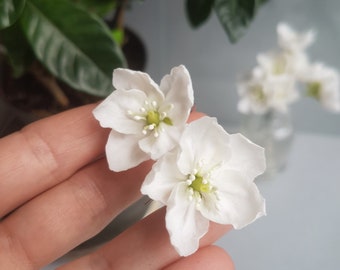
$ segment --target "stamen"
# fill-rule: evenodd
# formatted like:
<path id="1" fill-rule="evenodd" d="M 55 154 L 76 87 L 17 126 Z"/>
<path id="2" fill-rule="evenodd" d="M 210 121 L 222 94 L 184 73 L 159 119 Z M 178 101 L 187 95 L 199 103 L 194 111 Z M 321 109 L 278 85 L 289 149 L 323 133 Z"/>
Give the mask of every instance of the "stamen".
<path id="1" fill-rule="evenodd" d="M 159 137 L 159 134 L 156 129 L 154 132 L 154 137 L 157 138 Z"/>
<path id="2" fill-rule="evenodd" d="M 162 120 L 163 119 L 167 116 L 167 113 L 165 112 L 161 112 L 160 116 Z"/>
<path id="3" fill-rule="evenodd" d="M 144 116 L 136 115 L 133 117 L 133 119 L 138 121 L 141 120 L 146 120 L 146 118 Z"/>
<path id="4" fill-rule="evenodd" d="M 127 114 L 131 116 L 132 114 L 133 116 L 133 113 L 130 109 L 129 111 L 128 109 Z"/>
<path id="5" fill-rule="evenodd" d="M 151 124 L 147 126 L 147 129 L 150 130 L 154 130 L 155 126 L 155 124 Z"/>
<path id="6" fill-rule="evenodd" d="M 195 178 L 196 178 L 194 174 L 190 174 L 188 178 L 188 180 L 192 181 L 191 182 L 195 180 Z"/>
<path id="7" fill-rule="evenodd" d="M 186 183 L 189 187 L 192 183 L 192 180 L 187 179 L 186 182 Z"/>
<path id="8" fill-rule="evenodd" d="M 143 129 L 142 132 L 143 135 L 147 135 L 147 130 Z"/>
<path id="9" fill-rule="evenodd" d="M 140 110 L 140 112 L 145 113 L 146 111 L 147 110 L 143 107 L 141 107 Z"/>
<path id="10" fill-rule="evenodd" d="M 152 103 L 151 103 L 154 108 L 158 107 L 157 106 L 157 102 L 156 101 L 152 101 Z"/>

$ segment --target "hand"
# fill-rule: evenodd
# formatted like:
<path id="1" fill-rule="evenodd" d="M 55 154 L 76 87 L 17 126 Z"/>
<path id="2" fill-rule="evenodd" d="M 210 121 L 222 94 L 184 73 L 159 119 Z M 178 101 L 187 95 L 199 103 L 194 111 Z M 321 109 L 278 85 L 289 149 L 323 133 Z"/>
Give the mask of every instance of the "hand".
<path id="1" fill-rule="evenodd" d="M 133 169 L 120 173 L 110 172 L 103 154 L 109 130 L 102 129 L 92 115 L 93 105 L 87 105 L 34 123 L 15 133 L 0 140 L 0 219 L 2 218 L 0 225 L 0 269 L 17 269 L 24 270 L 39 269 L 48 264 L 99 232 L 120 212 L 141 197 L 139 188 L 152 163 L 146 162 Z M 212 223 L 209 233 L 201 240 L 201 248 L 194 254 L 188 257 L 180 258 L 171 245 L 164 223 L 164 208 L 148 216 L 94 252 L 61 267 L 62 270 L 75 269 L 90 270 L 114 269 L 233 269 L 232 262 L 224 250 L 210 245 L 231 228 Z"/>

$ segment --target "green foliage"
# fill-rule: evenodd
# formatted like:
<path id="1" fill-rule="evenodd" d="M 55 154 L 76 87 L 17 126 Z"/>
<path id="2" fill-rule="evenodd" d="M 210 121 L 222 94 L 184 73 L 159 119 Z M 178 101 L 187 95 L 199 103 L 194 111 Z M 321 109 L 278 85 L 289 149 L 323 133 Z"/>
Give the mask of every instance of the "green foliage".
<path id="1" fill-rule="evenodd" d="M 237 42 L 244 34 L 249 25 L 254 18 L 259 7 L 268 0 L 196 0 L 186 0 L 186 8 L 190 24 L 194 27 L 198 27 L 208 19 L 212 12 L 215 12 L 218 18 L 230 41 L 233 43 Z"/>
<path id="2" fill-rule="evenodd" d="M 72 2 L 81 6 L 87 10 L 98 15 L 98 16 L 103 17 L 105 16 L 117 7 L 119 0 L 99 0 L 101 1 L 95 0 L 71 0 Z"/>
<path id="3" fill-rule="evenodd" d="M 1 0 L 0 3 L 0 30 L 4 28 L 8 27 L 15 23 L 15 22 L 19 17 L 25 5 L 26 0 Z"/>
<path id="4" fill-rule="evenodd" d="M 31 62 L 36 59 L 57 78 L 65 82 L 77 90 L 89 93 L 98 96 L 107 96 L 112 90 L 112 72 L 114 68 L 126 66 L 125 59 L 120 48 L 113 39 L 110 31 L 104 23 L 102 19 L 84 7 L 67 0 L 27 0 L 25 5 L 16 23 L 0 31 L 1 41 L 6 48 L 15 75 L 19 76 L 27 70 Z M 3 6 L 8 6 L 11 0 L 0 0 Z"/>
<path id="5" fill-rule="evenodd" d="M 210 0 L 187 0 L 186 3 L 186 11 L 189 22 L 192 26 L 193 27 L 197 27 L 203 24 L 208 18 L 209 17 L 213 7 L 214 1 Z"/>
<path id="6" fill-rule="evenodd" d="M 30 45 L 24 35 L 20 26 L 19 22 L 17 22 L 5 29 L 0 32 L 1 36 L 1 40 L 2 44 L 6 47 L 8 59 L 10 64 L 12 68 L 14 77 L 19 77 L 25 73 L 34 60 L 35 58 L 34 54 Z"/>
<path id="7" fill-rule="evenodd" d="M 132 0 L 0 0 L 0 43 L 6 50 L 8 59 L 13 71 L 14 76 L 18 77 L 28 71 L 34 61 L 37 61 L 54 76 L 77 90 L 89 93 L 98 96 L 106 96 L 113 90 L 111 82 L 112 72 L 114 68 L 126 66 L 126 61 L 120 47 L 123 43 L 124 36 L 122 24 L 116 29 L 110 31 L 104 21 L 103 17 L 130 6 Z M 235 42 L 242 36 L 254 17 L 260 5 L 268 0 L 186 0 L 186 13 L 190 24 L 194 27 L 199 27 L 208 19 L 212 12 L 216 13 L 231 42 Z"/>
<path id="8" fill-rule="evenodd" d="M 50 1 L 42 0 L 31 0 L 27 2 L 26 7 L 21 18 L 21 26 L 36 56 L 48 69 L 53 74 L 75 88 L 93 94 L 104 96 L 112 91 L 112 87 L 111 78 L 113 69 L 123 65 L 122 56 L 111 36 L 109 30 L 95 17 L 73 5 L 67 0 Z"/>

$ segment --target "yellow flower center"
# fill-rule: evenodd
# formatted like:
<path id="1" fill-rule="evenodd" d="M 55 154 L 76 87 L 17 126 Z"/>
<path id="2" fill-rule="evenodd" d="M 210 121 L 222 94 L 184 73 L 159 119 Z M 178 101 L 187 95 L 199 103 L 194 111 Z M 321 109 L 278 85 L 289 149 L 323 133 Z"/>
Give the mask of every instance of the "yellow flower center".
<path id="1" fill-rule="evenodd" d="M 313 83 L 308 83 L 307 86 L 307 95 L 311 97 L 313 97 L 317 99 L 321 98 L 320 97 L 321 91 L 321 84 L 318 82 L 311 82 Z"/>
<path id="2" fill-rule="evenodd" d="M 263 87 L 259 85 L 256 85 L 251 88 L 251 93 L 255 100 L 256 100 L 260 102 L 265 102 L 266 98 L 265 93 L 264 95 Z"/>
<path id="3" fill-rule="evenodd" d="M 159 137 L 159 132 L 163 132 L 163 127 L 160 127 L 160 124 L 163 123 L 167 125 L 172 126 L 173 124 L 172 119 L 167 116 L 169 111 L 173 110 L 173 104 L 169 104 L 165 111 L 160 112 L 158 103 L 155 101 L 150 101 L 146 100 L 144 103 L 144 106 L 140 107 L 138 112 L 134 112 L 130 110 L 127 111 L 127 115 L 136 121 L 144 121 L 144 126 L 142 132 L 145 136 L 151 132 L 153 133 L 154 137 Z"/>
<path id="4" fill-rule="evenodd" d="M 147 112 L 146 119 L 146 125 L 150 125 L 155 124 L 153 125 L 158 126 L 161 120 L 160 119 L 160 115 L 158 111 L 153 111 L 151 110 Z"/>
<path id="5" fill-rule="evenodd" d="M 195 178 L 189 186 L 191 188 L 195 191 L 199 192 L 200 194 L 203 193 L 209 192 L 211 189 L 211 187 L 209 183 L 201 176 L 197 174 L 196 173 Z"/>
<path id="6" fill-rule="evenodd" d="M 148 111 L 145 117 L 146 119 L 146 126 L 155 125 L 153 126 L 158 127 L 161 122 L 162 122 L 168 125 L 173 125 L 172 121 L 169 117 L 161 115 L 159 112 L 154 110 L 149 110 L 151 111 Z"/>

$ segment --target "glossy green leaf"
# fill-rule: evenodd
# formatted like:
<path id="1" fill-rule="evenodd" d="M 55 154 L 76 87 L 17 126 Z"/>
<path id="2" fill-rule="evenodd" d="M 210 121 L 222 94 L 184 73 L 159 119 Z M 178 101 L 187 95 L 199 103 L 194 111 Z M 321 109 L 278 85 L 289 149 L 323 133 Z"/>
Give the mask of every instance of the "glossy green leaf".
<path id="1" fill-rule="evenodd" d="M 231 42 L 235 43 L 240 38 L 243 36 L 250 23 L 253 19 L 259 6 L 268 0 L 215 0 L 214 9 L 219 19 Z"/>
<path id="2" fill-rule="evenodd" d="M 187 17 L 190 23 L 193 27 L 197 27 L 204 23 L 208 18 L 212 11 L 213 3 L 214 5 L 214 0 L 187 0 L 186 3 L 186 9 Z"/>
<path id="3" fill-rule="evenodd" d="M 96 17 L 79 8 L 67 0 L 60 0 L 56 1 L 48 0 L 31 0 L 26 3 L 26 7 L 21 18 L 21 23 L 23 30 L 37 57 L 50 72 L 74 88 L 98 96 L 107 96 L 112 90 L 112 72 L 114 68 L 125 66 L 125 62 L 123 54 L 112 38 L 109 29 Z"/>
<path id="4" fill-rule="evenodd" d="M 10 26 L 15 23 L 21 14 L 25 5 L 26 0 L 0 0 L 0 29 L 3 29 Z"/>
<path id="5" fill-rule="evenodd" d="M 6 53 L 10 64 L 12 68 L 12 70 L 14 77 L 18 77 L 22 75 L 29 67 L 35 58 L 34 54 L 24 35 L 18 22 L 16 22 L 11 26 L 7 28 L 0 31 L 1 42 L 6 49 Z"/>
<path id="6" fill-rule="evenodd" d="M 101 1 L 95 0 L 70 0 L 74 3 L 78 4 L 83 7 L 87 10 L 96 14 L 101 17 L 103 17 L 109 13 L 116 8 L 118 0 L 99 0 Z"/>

